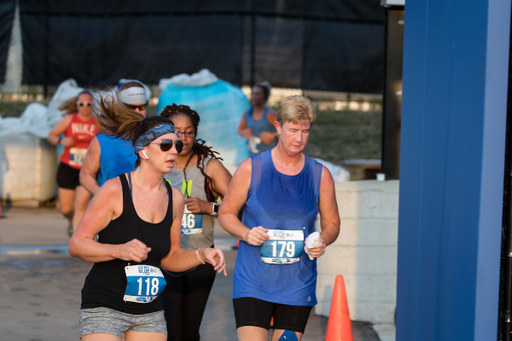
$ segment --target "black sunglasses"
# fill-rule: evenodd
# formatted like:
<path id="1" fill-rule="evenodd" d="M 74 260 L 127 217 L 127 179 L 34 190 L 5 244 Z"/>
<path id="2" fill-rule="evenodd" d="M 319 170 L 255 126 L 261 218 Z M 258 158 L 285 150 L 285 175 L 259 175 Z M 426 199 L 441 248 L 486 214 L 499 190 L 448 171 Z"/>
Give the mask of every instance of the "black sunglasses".
<path id="1" fill-rule="evenodd" d="M 160 146 L 161 151 L 165 151 L 163 152 L 169 151 L 172 147 L 174 142 L 178 153 L 181 153 L 183 149 L 184 144 L 183 141 L 180 140 L 174 141 L 170 139 L 164 139 L 157 143 L 151 143 L 154 144 L 159 144 Z"/>
<path id="2" fill-rule="evenodd" d="M 91 103 L 89 102 L 78 102 L 78 104 L 80 107 L 85 106 L 86 106 L 90 107 L 91 105 Z"/>
<path id="3" fill-rule="evenodd" d="M 133 110 L 134 110 L 138 108 L 139 110 L 143 111 L 147 109 L 148 103 L 147 103 L 140 105 L 133 105 L 124 103 L 128 109 Z"/>

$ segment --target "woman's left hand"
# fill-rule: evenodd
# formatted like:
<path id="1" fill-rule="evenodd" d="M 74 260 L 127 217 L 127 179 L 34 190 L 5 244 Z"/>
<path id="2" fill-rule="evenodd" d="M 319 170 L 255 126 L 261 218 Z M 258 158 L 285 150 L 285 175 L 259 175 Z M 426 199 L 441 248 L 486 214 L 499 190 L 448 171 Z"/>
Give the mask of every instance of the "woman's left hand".
<path id="1" fill-rule="evenodd" d="M 75 144 L 74 138 L 72 137 L 66 137 L 62 139 L 60 143 L 63 146 L 69 148 L 73 147 Z"/>
<path id="2" fill-rule="evenodd" d="M 185 204 L 190 212 L 192 213 L 199 214 L 210 214 L 212 211 L 213 207 L 212 203 L 201 200 L 197 198 L 185 198 Z"/>
<path id="3" fill-rule="evenodd" d="M 325 254 L 326 246 L 325 242 L 320 238 L 319 242 L 318 242 L 314 248 L 308 248 L 308 253 L 311 257 L 316 258 L 318 258 L 324 255 Z"/>
<path id="4" fill-rule="evenodd" d="M 260 138 L 262 142 L 263 143 L 267 145 L 271 143 L 275 138 L 275 134 L 270 132 L 264 131 L 260 134 Z"/>
<path id="5" fill-rule="evenodd" d="M 222 250 L 217 248 L 202 248 L 200 253 L 204 260 L 209 263 L 213 266 L 215 271 L 219 273 L 223 272 L 224 276 L 227 276 L 225 258 Z"/>

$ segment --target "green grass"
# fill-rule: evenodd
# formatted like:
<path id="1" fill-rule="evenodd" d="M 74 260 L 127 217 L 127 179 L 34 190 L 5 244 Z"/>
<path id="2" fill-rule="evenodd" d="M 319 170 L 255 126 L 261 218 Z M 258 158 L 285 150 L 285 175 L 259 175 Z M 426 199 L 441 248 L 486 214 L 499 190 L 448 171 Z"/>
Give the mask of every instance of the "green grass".
<path id="1" fill-rule="evenodd" d="M 17 101 L 0 101 L 0 115 L 2 118 L 13 117 L 18 117 L 22 114 L 25 109 L 31 102 Z M 149 105 L 148 110 L 148 115 L 153 117 L 156 113 L 156 106 Z M 40 102 L 41 104 L 48 105 L 49 100 L 46 102 Z"/>
<path id="2" fill-rule="evenodd" d="M 348 159 L 381 159 L 381 138 L 382 112 L 378 111 L 365 112 L 359 111 L 319 111 L 317 114 L 317 122 L 313 125 L 305 152 L 308 156 L 325 160 L 337 165 L 342 165 L 342 161 Z"/>
<path id="3" fill-rule="evenodd" d="M 30 102 L 18 101 L 0 101 L 0 115 L 2 118 L 13 117 L 20 117 L 20 116 L 23 112 Z M 46 105 L 48 103 L 41 103 Z"/>

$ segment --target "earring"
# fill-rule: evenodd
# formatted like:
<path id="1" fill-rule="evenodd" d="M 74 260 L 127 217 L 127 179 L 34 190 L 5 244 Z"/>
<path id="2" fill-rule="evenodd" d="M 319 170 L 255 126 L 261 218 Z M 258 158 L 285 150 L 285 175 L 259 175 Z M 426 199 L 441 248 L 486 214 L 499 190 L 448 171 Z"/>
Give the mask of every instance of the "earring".
<path id="1" fill-rule="evenodd" d="M 145 159 L 149 159 L 149 158 L 146 154 L 144 150 L 143 149 L 142 154 L 147 158 Z"/>

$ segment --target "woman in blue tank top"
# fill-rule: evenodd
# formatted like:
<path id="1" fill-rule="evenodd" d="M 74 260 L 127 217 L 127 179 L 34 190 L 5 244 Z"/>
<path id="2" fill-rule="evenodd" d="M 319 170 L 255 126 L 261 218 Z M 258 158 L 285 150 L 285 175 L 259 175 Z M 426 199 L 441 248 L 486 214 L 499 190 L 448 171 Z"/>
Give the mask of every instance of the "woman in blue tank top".
<path id="1" fill-rule="evenodd" d="M 267 107 L 267 102 L 270 95 L 270 83 L 266 82 L 256 83 L 252 90 L 251 103 L 252 107 L 243 114 L 241 122 L 237 131 L 239 135 L 248 139 L 249 156 L 253 156 L 271 149 L 276 145 L 275 140 L 278 136 L 274 126 L 276 119 L 276 112 L 272 109 Z"/>
<path id="2" fill-rule="evenodd" d="M 80 182 L 83 187 L 93 195 L 97 192 L 102 185 L 108 180 L 116 177 L 120 174 L 126 173 L 135 170 L 135 162 L 137 158 L 130 142 L 121 138 L 102 133 L 97 135 L 92 141 L 84 158 L 80 174 Z M 147 116 L 148 97 L 143 84 L 136 81 L 131 81 L 123 84 L 119 89 L 118 94 L 120 100 L 127 108 L 135 111 L 145 117 Z"/>
<path id="3" fill-rule="evenodd" d="M 307 142 L 311 126 L 317 120 L 313 102 L 301 96 L 291 96 L 284 99 L 279 106 L 276 126 L 279 139 L 276 147 L 244 161 L 236 171 L 219 212 L 219 220 L 223 228 L 240 240 L 233 281 L 233 303 L 239 340 L 268 340 L 270 322 L 273 316 L 274 326 L 272 340 L 281 338 L 301 340 L 311 309 L 317 302 L 315 294 L 316 284 L 316 259 L 324 254 L 326 246 L 334 242 L 339 234 L 340 221 L 332 176 L 324 166 L 302 153 Z M 320 212 L 321 230 L 319 236 L 315 233 L 314 220 Z M 306 252 L 304 243 L 311 234 L 310 240 L 314 241 Z M 239 212 L 243 212 L 240 221 Z"/>

